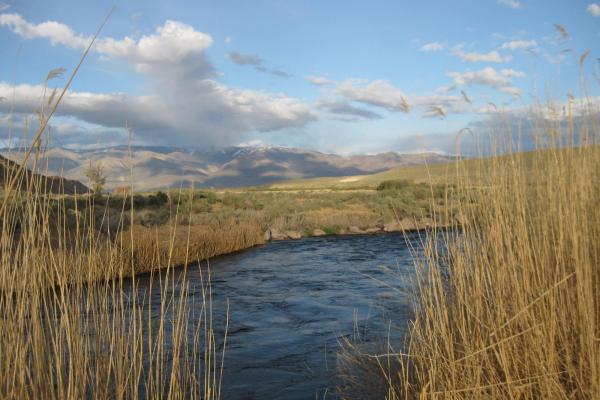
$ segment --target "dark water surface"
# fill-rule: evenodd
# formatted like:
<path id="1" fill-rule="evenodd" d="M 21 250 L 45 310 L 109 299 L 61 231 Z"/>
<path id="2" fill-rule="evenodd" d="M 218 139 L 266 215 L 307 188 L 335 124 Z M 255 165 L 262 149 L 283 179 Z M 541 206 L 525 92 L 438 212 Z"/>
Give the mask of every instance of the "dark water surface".
<path id="1" fill-rule="evenodd" d="M 294 241 L 276 242 L 230 255 L 214 258 L 210 265 L 212 276 L 213 322 L 215 327 L 224 327 L 228 299 L 230 304 L 229 324 L 222 389 L 223 399 L 297 399 L 334 398 L 336 358 L 340 340 L 359 332 L 362 339 L 373 342 L 386 339 L 391 326 L 392 337 L 397 339 L 406 327 L 410 312 L 409 302 L 405 292 L 414 269 L 412 256 L 406 238 L 401 234 L 366 235 L 308 238 Z M 193 293 L 199 293 L 201 285 L 199 268 L 188 268 L 186 274 Z M 408 240 L 414 245 L 418 245 L 419 233 L 408 235 Z M 137 280 L 142 290 L 146 282 L 143 277 Z M 203 265 L 202 270 L 206 280 L 206 270 Z"/>

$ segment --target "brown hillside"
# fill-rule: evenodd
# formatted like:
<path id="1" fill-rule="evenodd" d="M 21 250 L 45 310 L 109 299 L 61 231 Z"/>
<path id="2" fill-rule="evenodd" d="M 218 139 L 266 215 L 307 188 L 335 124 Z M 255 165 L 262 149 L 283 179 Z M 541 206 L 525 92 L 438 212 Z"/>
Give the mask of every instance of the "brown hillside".
<path id="1" fill-rule="evenodd" d="M 77 180 L 71 180 L 57 176 L 50 176 L 34 173 L 27 169 L 17 186 L 22 190 L 26 190 L 28 184 L 34 178 L 40 186 L 41 190 L 46 193 L 59 194 L 85 194 L 90 192 L 89 188 Z M 0 155 L 0 188 L 4 189 L 10 176 L 14 174 L 21 165 Z"/>

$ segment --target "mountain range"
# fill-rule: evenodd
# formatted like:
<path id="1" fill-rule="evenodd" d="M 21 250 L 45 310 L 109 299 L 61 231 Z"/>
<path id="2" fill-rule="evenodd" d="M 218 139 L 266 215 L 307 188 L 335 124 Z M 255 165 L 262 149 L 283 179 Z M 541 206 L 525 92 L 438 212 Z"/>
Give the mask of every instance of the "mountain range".
<path id="1" fill-rule="evenodd" d="M 255 147 L 228 147 L 219 149 L 201 150 L 170 147 L 117 146 L 90 150 L 73 150 L 56 147 L 47 149 L 41 157 L 40 167 L 36 172 L 87 182 L 85 172 L 92 165 L 101 165 L 107 179 L 105 189 L 110 190 L 129 185 L 133 178 L 135 191 L 145 191 L 176 187 L 205 187 L 218 188 L 262 185 L 292 179 L 359 175 L 375 173 L 399 166 L 452 161 L 452 157 L 435 153 L 405 154 L 389 152 L 372 155 L 356 155 L 344 156 L 303 149 L 267 146 Z M 5 150 L 1 151 L 5 156 L 18 161 L 22 155 L 19 151 L 9 152 Z"/>

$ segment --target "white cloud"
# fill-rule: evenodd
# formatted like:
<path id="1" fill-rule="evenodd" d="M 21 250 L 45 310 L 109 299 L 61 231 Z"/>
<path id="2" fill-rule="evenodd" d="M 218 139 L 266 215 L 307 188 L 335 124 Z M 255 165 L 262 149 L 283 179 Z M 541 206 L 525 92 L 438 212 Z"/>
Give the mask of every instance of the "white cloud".
<path id="1" fill-rule="evenodd" d="M 354 79 L 349 79 L 339 84 L 335 89 L 336 93 L 350 100 L 386 109 L 394 112 L 401 111 L 406 112 L 408 109 L 407 97 L 401 90 L 382 80 L 376 80 L 369 83 L 362 80 Z"/>
<path id="2" fill-rule="evenodd" d="M 524 50 L 536 48 L 537 44 L 536 40 L 512 40 L 514 41 L 507 42 L 503 44 L 500 48 L 506 50 Z"/>
<path id="3" fill-rule="evenodd" d="M 440 43 L 436 41 L 437 42 L 433 42 L 425 44 L 426 45 L 421 46 L 420 51 L 425 52 L 435 52 L 440 51 L 444 49 L 444 46 Z"/>
<path id="4" fill-rule="evenodd" d="M 284 95 L 225 87 L 213 79 L 218 75 L 206 54 L 213 41 L 212 37 L 180 22 L 168 21 L 151 34 L 135 39 L 128 37 L 122 39 L 98 38 L 93 50 L 106 58 L 126 61 L 138 72 L 149 78 L 151 95 L 137 96 L 120 93 L 104 93 L 70 92 L 63 100 L 57 111 L 62 115 L 71 115 L 83 121 L 108 127 L 122 127 L 126 119 L 137 133 L 156 140 L 179 144 L 194 145 L 228 144 L 240 140 L 246 132 L 279 130 L 288 127 L 301 127 L 317 118 L 306 104 Z M 0 14 L 0 25 L 27 39 L 44 38 L 52 43 L 80 49 L 88 45 L 90 38 L 75 33 L 66 25 L 51 21 L 35 25 L 16 14 Z M 15 112 L 29 113 L 38 107 L 41 87 L 33 85 L 17 85 L 15 89 Z M 12 86 L 0 81 L 0 96 L 12 98 Z M 0 110 L 9 108 L 8 102 L 0 103 Z M 273 74 L 286 74 L 282 71 L 269 70 Z"/>
<path id="5" fill-rule="evenodd" d="M 386 81 L 378 80 L 370 82 L 356 79 L 350 79 L 343 82 L 336 87 L 333 92 L 348 100 L 360 103 L 394 112 L 409 112 L 409 106 L 412 110 L 417 109 L 428 110 L 434 107 L 442 107 L 447 114 L 454 113 L 465 113 L 474 111 L 473 107 L 465 102 L 461 96 L 435 93 L 435 94 L 418 95 L 410 97 L 403 92 Z M 427 111 L 423 116 L 428 116 Z"/>
<path id="6" fill-rule="evenodd" d="M 309 76 L 307 79 L 309 82 L 315 85 L 320 86 L 329 85 L 334 83 L 334 81 L 322 76 Z"/>
<path id="7" fill-rule="evenodd" d="M 131 63 L 138 72 L 156 76 L 177 74 L 198 77 L 205 77 L 214 75 L 213 67 L 205 58 L 204 51 L 212 45 L 213 40 L 210 35 L 197 31 L 189 25 L 175 21 L 167 20 L 163 26 L 157 27 L 154 34 L 143 36 L 137 41 L 129 37 L 118 40 L 113 38 L 98 38 L 92 50 L 106 57 L 112 59 L 122 59 Z M 47 39 L 54 45 L 60 44 L 75 49 L 83 49 L 88 46 L 92 38 L 74 33 L 72 29 L 66 25 L 55 21 L 49 21 L 38 24 L 34 24 L 25 20 L 18 14 L 0 14 L 0 26 L 5 27 L 26 39 Z"/>
<path id="8" fill-rule="evenodd" d="M 205 57 L 205 51 L 212 45 L 213 40 L 210 35 L 197 31 L 189 25 L 175 21 L 167 20 L 163 26 L 157 27 L 154 34 L 143 36 L 137 41 L 127 37 L 121 40 L 110 38 L 100 38 L 94 48 L 98 52 L 110 58 L 123 59 L 132 63 L 137 71 L 148 75 L 159 76 L 176 74 L 190 78 L 204 78 L 214 75 L 214 69 Z"/>
<path id="9" fill-rule="evenodd" d="M 469 52 L 464 52 L 462 44 L 454 47 L 452 54 L 458 57 L 464 62 L 486 62 L 499 63 L 506 62 L 510 61 L 512 57 L 508 55 L 502 56 L 496 51 L 491 51 L 487 53 Z"/>
<path id="10" fill-rule="evenodd" d="M 478 71 L 454 72 L 447 73 L 452 78 L 457 86 L 468 86 L 479 85 L 492 87 L 502 92 L 513 94 L 517 93 L 518 89 L 513 86 L 512 81 L 513 78 L 519 78 L 525 75 L 523 72 L 512 69 L 504 69 L 497 71 L 491 67 L 486 67 Z"/>
<path id="11" fill-rule="evenodd" d="M 316 118 L 308 106 L 294 99 L 284 96 L 272 96 L 265 93 L 250 90 L 230 89 L 210 80 L 195 82 L 186 92 L 180 91 L 182 98 L 170 99 L 166 96 L 151 95 L 145 96 L 134 96 L 122 93 L 110 93 L 68 92 L 62 101 L 57 111 L 58 115 L 72 116 L 86 122 L 112 128 L 122 128 L 126 121 L 143 137 L 160 142 L 167 141 L 171 143 L 183 144 L 210 145 L 228 144 L 239 137 L 241 132 L 254 131 L 271 131 L 293 126 L 297 127 L 302 126 Z M 0 103 L 0 111 L 8 112 L 12 108 L 14 112 L 24 114 L 34 112 L 40 107 L 40 95 L 44 89 L 39 85 L 18 85 L 14 86 L 0 81 L 0 95 L 12 99 L 14 94 L 14 101 Z"/>
<path id="12" fill-rule="evenodd" d="M 522 4 L 517 0 L 498 0 L 498 3 L 509 7 L 513 9 L 518 9 L 522 7 Z"/>
<path id="13" fill-rule="evenodd" d="M 6 3 L 0 2 L 0 12 L 2 12 L 8 10 L 10 7 L 10 5 Z"/>
<path id="14" fill-rule="evenodd" d="M 600 5 L 599 5 L 596 3 L 592 3 L 587 6 L 586 11 L 589 14 L 593 16 L 600 16 Z"/>
<path id="15" fill-rule="evenodd" d="M 510 78 L 515 78 L 524 77 L 525 75 L 522 71 L 518 71 L 513 69 L 502 69 L 500 72 L 501 75 Z"/>
<path id="16" fill-rule="evenodd" d="M 89 42 L 88 38 L 76 34 L 66 25 L 52 21 L 49 21 L 38 24 L 32 24 L 26 21 L 18 14 L 10 13 L 12 14 L 0 14 L 0 26 L 5 27 L 17 34 L 27 39 L 41 38 L 48 39 L 53 44 L 61 44 L 73 48 L 81 48 L 86 46 Z"/>
<path id="17" fill-rule="evenodd" d="M 224 42 L 228 44 L 229 44 L 234 40 L 231 37 L 227 36 L 226 38 L 225 36 Z"/>

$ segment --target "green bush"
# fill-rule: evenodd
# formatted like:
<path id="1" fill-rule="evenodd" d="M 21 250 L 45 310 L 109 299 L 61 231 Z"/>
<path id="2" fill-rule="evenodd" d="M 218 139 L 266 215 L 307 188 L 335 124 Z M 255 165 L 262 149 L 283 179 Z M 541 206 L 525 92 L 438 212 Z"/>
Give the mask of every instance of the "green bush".
<path id="1" fill-rule="evenodd" d="M 314 232 L 315 231 L 311 228 L 304 228 L 303 231 L 303 235 L 301 235 L 305 237 L 309 237 L 313 236 Z"/>
<path id="2" fill-rule="evenodd" d="M 215 192 L 210 190 L 200 190 L 195 192 L 193 196 L 193 200 L 206 200 L 209 204 L 213 204 L 218 201 L 217 200 L 217 196 Z"/>
<path id="3" fill-rule="evenodd" d="M 335 226 L 324 227 L 322 230 L 328 235 L 338 234 L 341 232 L 341 228 L 339 225 L 335 225 Z"/>
<path id="4" fill-rule="evenodd" d="M 161 206 L 167 203 L 169 200 L 168 195 L 161 191 L 158 191 L 156 194 L 148 196 L 148 200 L 147 202 L 149 206 Z"/>
<path id="5" fill-rule="evenodd" d="M 388 190 L 399 190 L 403 189 L 412 185 L 412 182 L 408 180 L 404 179 L 399 179 L 397 180 L 387 180 L 383 181 L 377 186 L 377 190 L 379 191 Z"/>

